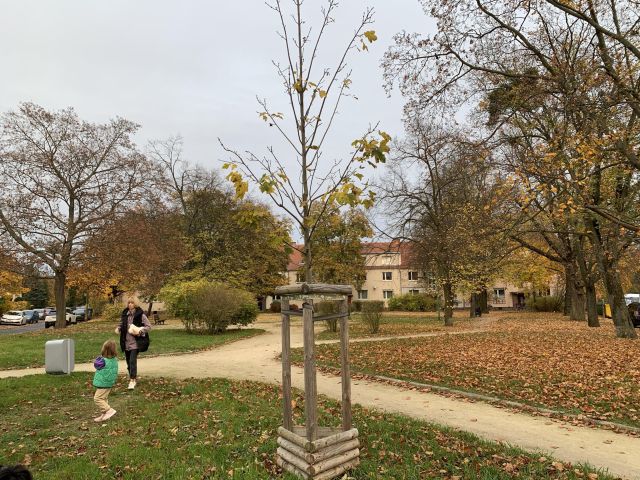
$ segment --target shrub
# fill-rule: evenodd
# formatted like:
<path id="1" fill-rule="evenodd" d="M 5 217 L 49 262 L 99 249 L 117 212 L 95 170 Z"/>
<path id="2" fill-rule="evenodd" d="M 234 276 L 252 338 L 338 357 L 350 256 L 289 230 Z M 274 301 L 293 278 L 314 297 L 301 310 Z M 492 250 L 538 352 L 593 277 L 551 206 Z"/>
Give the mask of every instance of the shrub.
<path id="1" fill-rule="evenodd" d="M 558 296 L 541 296 L 531 300 L 528 304 L 531 309 L 535 311 L 542 312 L 557 312 L 562 311 L 563 302 L 563 298 Z"/>
<path id="2" fill-rule="evenodd" d="M 212 334 L 224 332 L 230 324 L 247 325 L 257 319 L 258 309 L 254 296 L 249 292 L 201 279 L 202 280 L 180 282 L 164 287 L 160 294 L 171 313 L 181 319 L 187 331 Z"/>
<path id="3" fill-rule="evenodd" d="M 361 309 L 363 322 L 367 325 L 369 332 L 373 334 L 378 332 L 383 310 L 384 310 L 384 301 L 361 301 Z"/>
<path id="4" fill-rule="evenodd" d="M 339 305 L 339 301 L 332 301 L 329 300 L 325 301 L 320 301 L 314 304 L 314 309 L 317 314 L 322 315 L 326 315 L 333 314 L 338 312 Z M 327 327 L 330 332 L 337 332 L 338 319 L 333 318 L 335 319 L 325 320 Z"/>
<path id="5" fill-rule="evenodd" d="M 119 303 L 115 304 L 110 303 L 104 306 L 101 316 L 106 320 L 115 322 L 119 322 L 121 318 L 121 314 L 125 307 Z"/>
<path id="6" fill-rule="evenodd" d="M 353 300 L 350 305 L 350 312 L 361 312 L 361 307 L 363 300 Z"/>
<path id="7" fill-rule="evenodd" d="M 432 296 L 424 294 L 405 294 L 390 298 L 388 301 L 388 306 L 389 310 L 400 311 L 436 311 L 436 299 Z"/>
<path id="8" fill-rule="evenodd" d="M 280 313 L 281 311 L 281 302 L 277 300 L 275 301 L 273 301 L 270 306 L 270 311 L 273 313 Z"/>

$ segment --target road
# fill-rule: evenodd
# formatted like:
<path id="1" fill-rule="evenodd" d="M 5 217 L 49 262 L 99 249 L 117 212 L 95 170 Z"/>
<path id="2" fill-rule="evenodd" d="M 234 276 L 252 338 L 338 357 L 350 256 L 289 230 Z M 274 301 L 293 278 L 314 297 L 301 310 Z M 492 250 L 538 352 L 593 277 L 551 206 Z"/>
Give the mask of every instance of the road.
<path id="1" fill-rule="evenodd" d="M 40 321 L 35 324 L 28 324 L 20 326 L 14 325 L 0 325 L 0 335 L 25 333 L 44 329 L 44 321 Z"/>

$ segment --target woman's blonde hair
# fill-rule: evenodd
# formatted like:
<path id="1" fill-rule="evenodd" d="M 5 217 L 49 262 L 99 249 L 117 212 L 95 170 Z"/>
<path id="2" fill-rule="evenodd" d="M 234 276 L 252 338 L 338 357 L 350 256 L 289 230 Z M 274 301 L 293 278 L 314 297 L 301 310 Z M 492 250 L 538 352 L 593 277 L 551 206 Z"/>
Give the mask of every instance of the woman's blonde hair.
<path id="1" fill-rule="evenodd" d="M 116 345 L 115 341 L 111 340 L 107 340 L 109 341 L 105 341 L 102 347 L 101 351 L 101 355 L 104 357 L 108 358 L 112 358 L 116 357 L 117 353 L 116 352 Z"/>

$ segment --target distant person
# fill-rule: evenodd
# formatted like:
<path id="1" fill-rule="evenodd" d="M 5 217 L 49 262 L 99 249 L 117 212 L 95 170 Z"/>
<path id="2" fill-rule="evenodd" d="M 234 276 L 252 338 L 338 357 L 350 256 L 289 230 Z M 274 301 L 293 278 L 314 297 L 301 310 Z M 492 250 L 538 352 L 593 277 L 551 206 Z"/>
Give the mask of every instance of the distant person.
<path id="1" fill-rule="evenodd" d="M 0 480 L 32 480 L 32 476 L 28 469 L 22 465 L 8 466 L 4 466 L 0 465 Z"/>
<path id="2" fill-rule="evenodd" d="M 127 389 L 132 390 L 136 387 L 137 381 L 137 361 L 138 353 L 147 350 L 149 343 L 148 331 L 152 328 L 145 313 L 133 300 L 129 300 L 126 308 L 122 312 L 120 325 L 116 328 L 116 332 L 120 334 L 120 345 L 121 349 L 125 354 L 130 381 Z"/>
<path id="3" fill-rule="evenodd" d="M 96 389 L 94 397 L 94 401 L 101 414 L 93 420 L 97 422 L 105 421 L 112 417 L 117 412 L 108 403 L 108 397 L 113 386 L 117 380 L 118 368 L 118 364 L 115 341 L 109 340 L 103 344 L 101 351 L 101 356 L 97 357 L 93 364 L 96 369 L 93 380 L 93 385 Z"/>

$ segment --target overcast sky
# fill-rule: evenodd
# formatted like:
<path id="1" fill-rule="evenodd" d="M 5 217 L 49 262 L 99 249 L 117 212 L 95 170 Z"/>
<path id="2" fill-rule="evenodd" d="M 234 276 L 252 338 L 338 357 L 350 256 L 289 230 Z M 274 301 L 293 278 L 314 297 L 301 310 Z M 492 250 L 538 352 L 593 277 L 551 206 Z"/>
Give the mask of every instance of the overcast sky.
<path id="1" fill-rule="evenodd" d="M 283 59 L 282 43 L 276 34 L 279 19 L 261 0 L 224 1 L 206 0 L 1 0 L 0 5 L 0 66 L 0 112 L 14 109 L 20 101 L 32 101 L 52 110 L 73 106 L 81 118 L 101 122 L 118 115 L 139 123 L 142 127 L 136 140 L 142 147 L 149 139 L 164 138 L 178 133 L 183 136 L 186 156 L 192 161 L 208 167 L 218 167 L 225 156 L 217 142 L 218 137 L 234 148 L 262 153 L 267 145 L 278 145 L 276 133 L 257 117 L 256 95 L 270 100 L 276 111 L 285 109 L 283 91 L 270 61 Z M 402 30 L 426 32 L 434 25 L 424 14 L 417 0 L 343 0 L 324 44 L 323 57 L 333 60 L 360 19 L 362 11 L 369 5 L 376 9 L 374 28 L 380 38 L 367 53 L 356 53 L 350 62 L 353 72 L 353 91 L 360 99 L 344 104 L 333 136 L 328 146 L 334 157 L 348 151 L 349 142 L 359 136 L 368 125 L 379 121 L 382 128 L 394 136 L 402 135 L 401 112 L 403 101 L 397 91 L 389 99 L 384 91 L 380 61 L 394 34 Z M 320 0 L 306 0 L 306 9 L 317 11 Z"/>

